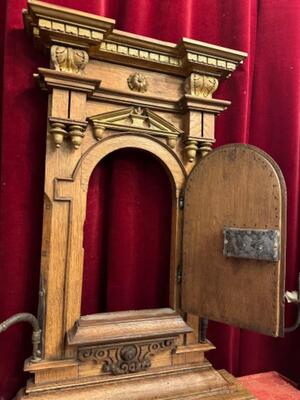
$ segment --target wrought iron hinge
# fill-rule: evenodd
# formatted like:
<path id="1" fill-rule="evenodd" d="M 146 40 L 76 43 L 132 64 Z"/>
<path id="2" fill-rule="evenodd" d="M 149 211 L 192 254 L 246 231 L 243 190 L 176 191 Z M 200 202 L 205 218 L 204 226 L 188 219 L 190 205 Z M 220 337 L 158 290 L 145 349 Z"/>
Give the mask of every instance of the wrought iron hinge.
<path id="1" fill-rule="evenodd" d="M 176 278 L 178 284 L 180 284 L 182 281 L 182 265 L 178 265 L 177 269 Z"/>
<path id="2" fill-rule="evenodd" d="M 183 209 L 184 207 L 184 196 L 182 195 L 180 195 L 179 198 L 178 202 L 179 200 L 179 209 Z"/>

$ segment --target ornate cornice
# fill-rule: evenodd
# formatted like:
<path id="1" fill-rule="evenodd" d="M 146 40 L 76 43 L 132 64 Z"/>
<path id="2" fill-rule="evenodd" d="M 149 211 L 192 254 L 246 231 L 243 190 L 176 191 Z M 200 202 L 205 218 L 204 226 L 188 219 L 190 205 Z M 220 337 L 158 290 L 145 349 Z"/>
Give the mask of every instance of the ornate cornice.
<path id="1" fill-rule="evenodd" d="M 188 76 L 193 72 L 223 78 L 229 76 L 246 57 L 246 53 L 189 39 L 184 39 L 178 44 L 171 43 L 132 34 L 114 29 L 115 21 L 110 19 L 34 0 L 28 0 L 28 9 L 24 11 L 24 22 L 27 32 L 32 35 L 37 46 L 47 48 L 54 45 L 84 49 L 91 58 L 131 65 L 133 61 L 141 67 L 182 76 Z"/>

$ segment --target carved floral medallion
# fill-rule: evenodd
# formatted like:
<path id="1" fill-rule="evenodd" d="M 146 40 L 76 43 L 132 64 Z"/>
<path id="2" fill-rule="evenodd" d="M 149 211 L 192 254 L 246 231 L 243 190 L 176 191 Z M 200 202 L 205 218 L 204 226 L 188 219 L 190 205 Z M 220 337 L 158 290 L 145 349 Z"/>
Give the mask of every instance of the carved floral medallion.
<path id="1" fill-rule="evenodd" d="M 130 75 L 127 80 L 128 86 L 132 91 L 142 92 L 143 93 L 147 91 L 148 86 L 148 82 L 146 78 L 143 74 L 139 73 L 134 73 Z"/>

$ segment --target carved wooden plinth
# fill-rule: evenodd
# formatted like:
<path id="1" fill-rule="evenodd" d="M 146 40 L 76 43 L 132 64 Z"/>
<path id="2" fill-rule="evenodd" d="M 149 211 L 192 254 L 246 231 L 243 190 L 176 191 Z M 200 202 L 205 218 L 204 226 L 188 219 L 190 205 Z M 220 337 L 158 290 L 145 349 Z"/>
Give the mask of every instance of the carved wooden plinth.
<path id="1" fill-rule="evenodd" d="M 170 400 L 180 400 L 184 399 L 191 400 L 201 399 L 224 400 L 256 400 L 236 379 L 224 371 L 217 371 L 213 369 L 210 363 L 205 360 L 204 352 L 213 348 L 210 343 L 198 345 L 190 349 L 186 346 L 180 346 L 177 350 L 178 354 L 174 355 L 173 364 L 167 367 L 158 367 L 136 372 L 129 375 L 125 374 L 118 375 L 106 374 L 97 377 L 93 376 L 75 379 L 60 379 L 55 382 L 40 384 L 28 384 L 26 390 L 19 393 L 15 400 L 83 400 L 87 399 L 100 400 L 151 400 L 155 399 Z M 65 360 L 65 368 L 70 367 Z"/>

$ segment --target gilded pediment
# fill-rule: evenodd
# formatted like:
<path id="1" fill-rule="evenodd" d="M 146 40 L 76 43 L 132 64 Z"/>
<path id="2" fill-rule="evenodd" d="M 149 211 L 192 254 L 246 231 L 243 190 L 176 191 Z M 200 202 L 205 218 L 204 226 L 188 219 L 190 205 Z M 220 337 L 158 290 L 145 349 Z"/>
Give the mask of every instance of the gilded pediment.
<path id="1" fill-rule="evenodd" d="M 97 139 L 101 139 L 103 130 L 107 129 L 120 131 L 133 132 L 142 132 L 157 136 L 176 139 L 183 131 L 176 128 L 173 124 L 146 108 L 138 107 L 129 107 L 120 110 L 99 114 L 89 118 L 88 119 L 94 129 L 94 133 Z"/>

